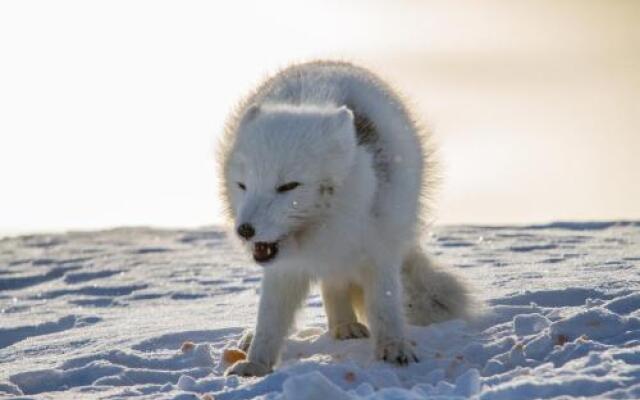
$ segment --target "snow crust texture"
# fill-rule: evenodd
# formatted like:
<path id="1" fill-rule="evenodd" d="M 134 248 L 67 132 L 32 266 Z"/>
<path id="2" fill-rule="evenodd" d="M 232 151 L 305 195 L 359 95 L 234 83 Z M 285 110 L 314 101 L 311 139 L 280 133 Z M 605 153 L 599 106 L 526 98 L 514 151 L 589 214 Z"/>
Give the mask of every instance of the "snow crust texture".
<path id="1" fill-rule="evenodd" d="M 309 298 L 298 325 L 286 345 L 281 364 L 265 378 L 224 377 L 223 350 L 236 347 L 244 331 L 254 325 L 261 272 L 233 247 L 223 231 L 215 228 L 171 231 L 140 228 L 7 238 L 0 240 L 0 398 L 93 399 L 319 399 L 485 399 L 590 398 L 639 399 L 640 393 L 640 222 L 600 222 L 496 227 L 458 226 L 437 228 L 424 247 L 468 282 L 478 301 L 477 315 L 469 321 L 456 320 L 424 327 L 408 327 L 421 361 L 404 369 L 374 361 L 369 339 L 336 341 L 327 336 L 321 298 L 315 291 Z"/>

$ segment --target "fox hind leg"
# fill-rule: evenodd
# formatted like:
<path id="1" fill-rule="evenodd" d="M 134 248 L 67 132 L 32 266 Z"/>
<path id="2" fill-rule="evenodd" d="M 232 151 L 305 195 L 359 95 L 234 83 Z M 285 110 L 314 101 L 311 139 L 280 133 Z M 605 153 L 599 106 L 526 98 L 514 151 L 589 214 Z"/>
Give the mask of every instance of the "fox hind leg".
<path id="1" fill-rule="evenodd" d="M 365 325 L 359 322 L 353 305 L 353 295 L 354 289 L 348 284 L 323 281 L 321 284 L 321 288 L 325 310 L 327 315 L 329 331 L 333 337 L 340 340 L 364 338 L 369 336 L 369 330 Z"/>

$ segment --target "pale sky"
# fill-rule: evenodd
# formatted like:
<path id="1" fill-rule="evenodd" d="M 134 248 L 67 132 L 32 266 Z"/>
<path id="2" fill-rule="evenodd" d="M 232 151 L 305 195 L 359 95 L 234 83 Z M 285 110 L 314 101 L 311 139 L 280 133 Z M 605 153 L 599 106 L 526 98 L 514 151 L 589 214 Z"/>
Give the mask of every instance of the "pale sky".
<path id="1" fill-rule="evenodd" d="M 640 23 L 640 2 L 632 1 L 387 1 L 253 1 L 115 1 L 78 1 L 0 1 L 0 233 L 102 228 L 126 225 L 181 227 L 208 225 L 220 222 L 216 191 L 214 146 L 229 108 L 260 78 L 293 61 L 329 56 L 356 61 L 373 68 L 410 98 L 419 117 L 429 124 L 440 147 L 443 177 L 434 214 L 435 223 L 527 223 L 566 219 L 640 219 Z"/>

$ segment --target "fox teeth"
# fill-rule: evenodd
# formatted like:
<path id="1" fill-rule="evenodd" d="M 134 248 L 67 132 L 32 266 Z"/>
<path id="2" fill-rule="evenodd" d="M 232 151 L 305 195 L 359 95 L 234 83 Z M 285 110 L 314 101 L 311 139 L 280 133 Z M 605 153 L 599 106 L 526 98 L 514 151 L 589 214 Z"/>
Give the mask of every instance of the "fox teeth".
<path id="1" fill-rule="evenodd" d="M 254 244 L 253 255 L 255 260 L 260 263 L 264 263 L 269 261 L 276 257 L 278 250 L 278 242 L 267 243 L 269 242 L 258 242 Z"/>

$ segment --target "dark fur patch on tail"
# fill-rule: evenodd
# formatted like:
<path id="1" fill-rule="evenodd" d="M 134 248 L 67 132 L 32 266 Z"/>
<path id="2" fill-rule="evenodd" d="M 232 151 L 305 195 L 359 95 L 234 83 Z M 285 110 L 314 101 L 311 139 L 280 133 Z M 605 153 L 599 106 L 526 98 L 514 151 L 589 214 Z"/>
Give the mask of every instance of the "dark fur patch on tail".
<path id="1" fill-rule="evenodd" d="M 373 145 L 379 141 L 378 134 L 374 124 L 367 116 L 362 113 L 358 112 L 354 112 L 354 121 L 358 145 L 362 145 L 365 146 L 369 145 Z"/>
<path id="2" fill-rule="evenodd" d="M 390 176 L 390 163 L 383 151 L 383 147 L 376 127 L 372 120 L 365 114 L 350 107 L 354 114 L 354 121 L 356 133 L 357 144 L 366 148 L 373 156 L 375 174 L 379 181 L 389 182 Z"/>
<path id="3" fill-rule="evenodd" d="M 443 303 L 436 298 L 432 298 L 432 301 L 433 305 L 442 309 L 447 312 L 451 312 L 451 310 Z"/>

